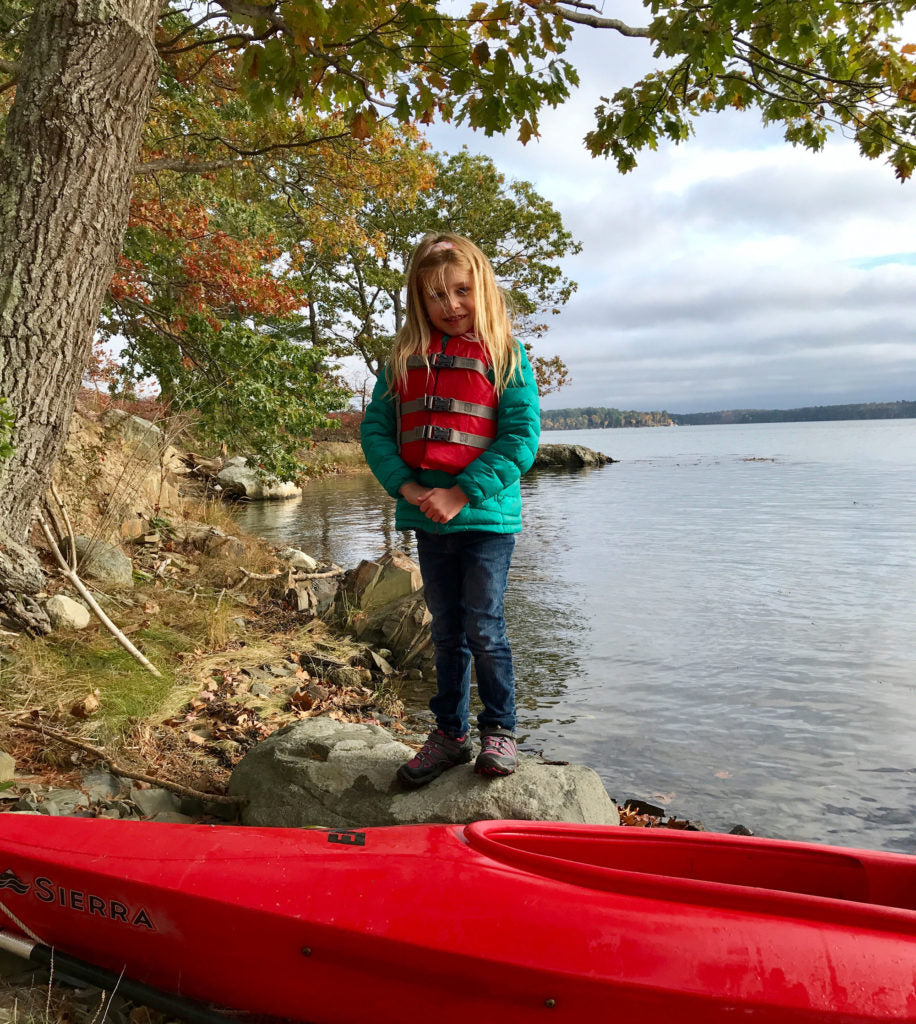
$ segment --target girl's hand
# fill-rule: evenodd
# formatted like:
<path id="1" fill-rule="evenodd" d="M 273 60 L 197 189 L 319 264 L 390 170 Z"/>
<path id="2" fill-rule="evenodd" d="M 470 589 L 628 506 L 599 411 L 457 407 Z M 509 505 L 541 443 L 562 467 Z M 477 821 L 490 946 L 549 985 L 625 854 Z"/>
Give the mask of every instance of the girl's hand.
<path id="1" fill-rule="evenodd" d="M 446 523 L 453 519 L 469 501 L 468 497 L 459 486 L 456 485 L 450 488 L 434 488 L 429 490 L 426 497 L 418 503 L 418 507 L 428 518 L 437 523 Z"/>
<path id="2" fill-rule="evenodd" d="M 399 493 L 411 504 L 419 507 L 424 500 L 432 493 L 430 489 L 423 486 L 413 481 L 409 481 L 399 488 Z"/>

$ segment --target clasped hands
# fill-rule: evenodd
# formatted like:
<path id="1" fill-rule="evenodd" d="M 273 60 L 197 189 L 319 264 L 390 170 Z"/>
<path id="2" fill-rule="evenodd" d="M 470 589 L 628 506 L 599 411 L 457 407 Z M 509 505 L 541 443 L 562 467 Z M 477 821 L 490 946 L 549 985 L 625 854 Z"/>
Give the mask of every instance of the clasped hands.
<path id="1" fill-rule="evenodd" d="M 445 524 L 454 518 L 469 501 L 468 497 L 458 485 L 448 488 L 435 487 L 428 488 L 410 480 L 399 488 L 399 492 L 409 503 L 418 507 L 423 514 L 433 522 Z"/>

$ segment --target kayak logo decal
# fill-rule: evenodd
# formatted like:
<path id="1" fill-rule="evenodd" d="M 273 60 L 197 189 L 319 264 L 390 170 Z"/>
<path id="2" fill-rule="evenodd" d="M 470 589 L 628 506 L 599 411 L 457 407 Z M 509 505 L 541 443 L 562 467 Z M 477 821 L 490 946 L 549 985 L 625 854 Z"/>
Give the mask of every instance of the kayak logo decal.
<path id="1" fill-rule="evenodd" d="M 0 875 L 0 889 L 10 889 L 18 895 L 24 895 L 30 890 L 30 885 L 22 881 L 15 873 L 12 869 L 8 869 Z"/>
<path id="2" fill-rule="evenodd" d="M 329 832 L 328 837 L 328 842 L 344 845 L 353 846 L 365 846 L 366 840 L 366 836 L 364 832 L 353 830 L 339 830 Z"/>
<path id="3" fill-rule="evenodd" d="M 35 897 L 45 903 L 56 903 L 63 908 L 137 927 L 142 927 L 152 931 L 156 930 L 145 908 L 132 908 L 119 900 L 107 898 L 80 890 L 57 885 L 51 879 L 39 876 L 35 881 Z"/>
<path id="4" fill-rule="evenodd" d="M 24 881 L 11 868 L 0 874 L 0 889 L 8 889 L 22 897 L 31 891 L 34 898 L 45 904 L 55 904 L 66 910 L 98 917 L 114 922 L 153 931 L 157 930 L 150 915 L 143 906 L 133 907 L 120 900 L 57 884 L 50 878 L 42 876 L 34 878 L 34 884 Z"/>

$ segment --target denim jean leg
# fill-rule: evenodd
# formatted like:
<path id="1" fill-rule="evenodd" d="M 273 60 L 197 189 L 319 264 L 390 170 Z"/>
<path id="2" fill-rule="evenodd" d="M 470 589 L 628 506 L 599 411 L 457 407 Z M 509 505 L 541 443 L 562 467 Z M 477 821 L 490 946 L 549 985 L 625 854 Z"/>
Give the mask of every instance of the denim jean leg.
<path id="1" fill-rule="evenodd" d="M 438 535 L 416 530 L 417 545 L 426 602 L 432 616 L 431 633 L 434 646 L 437 677 L 437 692 L 428 703 L 439 728 L 452 735 L 464 735 L 469 727 L 471 656 L 464 630 L 464 611 L 462 601 L 462 580 L 461 559 L 448 535 Z"/>
<path id="2" fill-rule="evenodd" d="M 477 719 L 481 729 L 497 727 L 514 730 L 516 726 L 515 683 L 511 649 L 506 632 L 504 604 L 507 579 L 516 539 L 515 534 L 501 534 L 478 531 L 463 533 L 463 590 L 464 626 L 467 643 L 473 656 L 479 696 L 484 707 Z"/>

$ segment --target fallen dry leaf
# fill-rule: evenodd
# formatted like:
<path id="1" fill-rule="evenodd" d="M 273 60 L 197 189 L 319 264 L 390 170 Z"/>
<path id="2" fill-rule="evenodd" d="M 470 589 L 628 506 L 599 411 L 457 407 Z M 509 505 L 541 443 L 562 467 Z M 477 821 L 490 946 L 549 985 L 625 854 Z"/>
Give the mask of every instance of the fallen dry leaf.
<path id="1" fill-rule="evenodd" d="M 93 693 L 72 705 L 70 709 L 70 714 L 74 717 L 81 719 L 85 719 L 100 709 L 100 692 L 97 688 Z"/>

